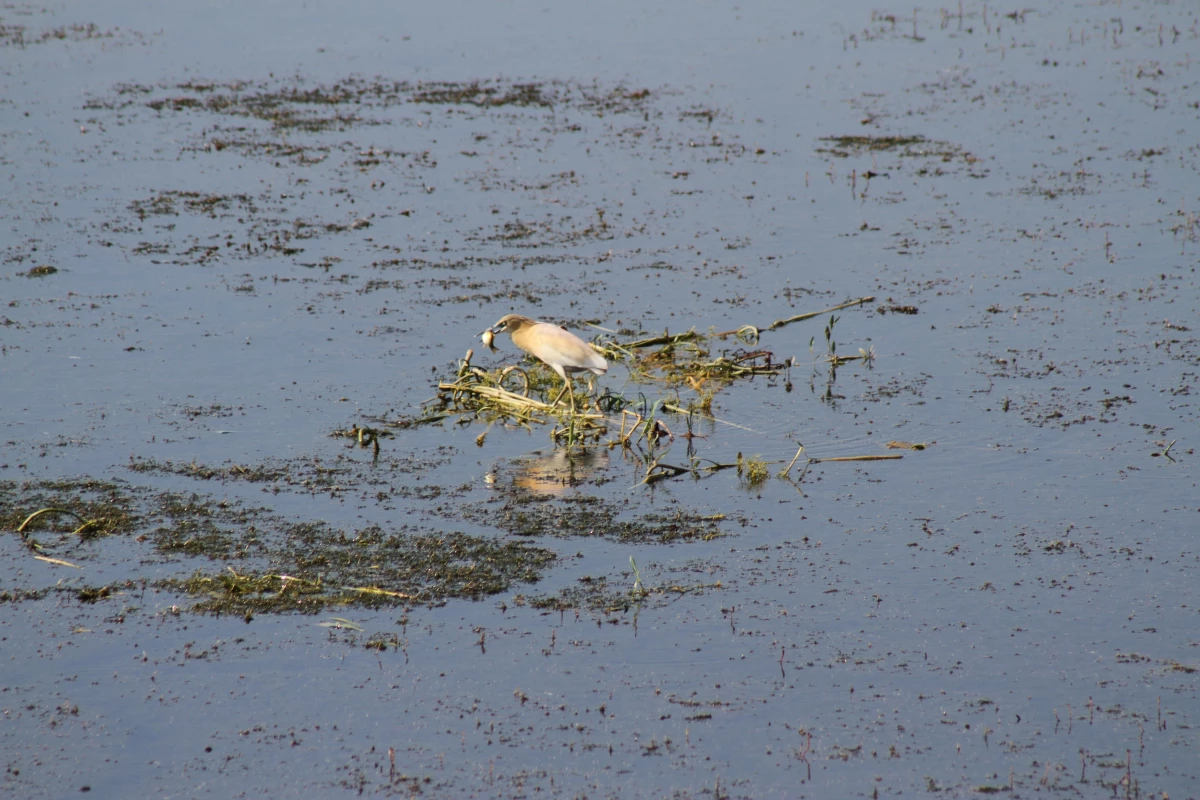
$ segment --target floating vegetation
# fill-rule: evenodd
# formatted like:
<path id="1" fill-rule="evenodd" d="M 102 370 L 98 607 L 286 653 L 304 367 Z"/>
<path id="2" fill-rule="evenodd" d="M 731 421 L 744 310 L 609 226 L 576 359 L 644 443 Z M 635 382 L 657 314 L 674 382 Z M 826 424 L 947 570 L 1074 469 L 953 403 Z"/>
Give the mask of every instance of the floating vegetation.
<path id="1" fill-rule="evenodd" d="M 609 614 L 623 613 L 632 610 L 636 605 L 636 599 L 629 590 L 623 590 L 609 584 L 605 577 L 585 576 L 579 579 L 578 585 L 565 588 L 555 594 L 530 596 L 523 594 L 515 595 L 512 599 L 513 606 L 525 606 L 545 612 L 587 611 Z"/>
<path id="2" fill-rule="evenodd" d="M 877 313 L 881 314 L 885 314 L 889 312 L 898 314 L 915 315 L 919 313 L 919 309 L 915 306 L 909 305 L 890 304 L 888 305 L 881 305 L 876 308 Z"/>
<path id="3" fill-rule="evenodd" d="M 622 590 L 613 586 L 602 576 L 597 578 L 586 576 L 579 580 L 579 585 L 566 588 L 555 594 L 530 596 L 521 594 L 513 597 L 514 606 L 526 606 L 546 612 L 586 611 L 613 614 L 635 611 L 640 604 L 647 599 L 676 597 L 688 594 L 701 593 L 709 589 L 723 589 L 722 583 L 671 584 L 646 586 L 636 582 L 633 588 Z M 614 618 L 607 621 L 613 623 L 619 621 Z"/>
<path id="4" fill-rule="evenodd" d="M 670 433 L 661 422 L 646 421 L 660 410 L 683 414 L 711 412 L 712 400 L 719 389 L 740 380 L 759 376 L 774 380 L 796 365 L 794 359 L 778 360 L 772 351 L 758 346 L 761 333 L 838 310 L 871 302 L 874 297 L 864 297 L 825 309 L 778 320 L 763 328 L 746 324 L 734 330 L 704 334 L 692 329 L 676 334 L 665 333 L 624 341 L 603 334 L 590 344 L 608 360 L 626 364 L 633 380 L 645 384 L 659 384 L 672 391 L 672 396 L 651 402 L 644 399 L 632 429 L 650 440 Z M 607 444 L 629 446 L 626 415 L 636 404 L 628 398 L 607 392 L 586 402 L 580 413 L 546 402 L 555 380 L 554 374 L 536 359 L 527 359 L 522 366 L 512 365 L 488 371 L 471 363 L 475 352 L 470 349 L 458 365 L 454 379 L 438 382 L 438 396 L 428 403 L 421 418 L 404 422 L 408 425 L 457 417 L 463 425 L 479 419 L 490 426 L 497 422 L 527 426 L 548 424 L 552 417 L 558 423 L 551 433 L 553 439 L 574 444 L 598 443 L 612 424 L 621 423 L 619 438 Z M 854 360 L 871 361 L 874 352 L 861 350 L 857 356 L 836 356 L 831 329 L 837 318 L 832 317 L 825 334 L 834 365 Z M 697 398 L 685 409 L 679 399 L 679 391 L 691 389 Z M 749 347 L 719 348 L 729 337 Z M 491 341 L 485 336 L 484 344 L 491 347 Z M 487 431 L 477 441 L 481 445 Z"/>
<path id="5" fill-rule="evenodd" d="M 493 499 L 462 508 L 461 514 L 469 521 L 496 527 L 511 535 L 526 538 L 602 538 L 624 544 L 663 544 L 713 540 L 728 535 L 721 525 L 730 519 L 724 514 L 704 514 L 685 510 L 649 513 L 629 519 L 622 516 L 621 507 L 591 495 L 575 494 L 561 497 L 528 490 L 517 478 L 510 486 L 503 486 Z"/>
<path id="6" fill-rule="evenodd" d="M 170 578 L 159 582 L 160 587 L 184 592 L 197 598 L 195 610 L 216 613 L 238 613 L 296 611 L 312 613 L 331 606 L 352 605 L 369 606 L 441 602 L 450 598 L 477 599 L 506 590 L 514 582 L 537 582 L 541 570 L 555 560 L 553 552 L 518 541 L 502 541 L 456 532 L 418 533 L 371 526 L 351 533 L 320 522 L 292 524 L 275 521 L 270 536 L 255 534 L 261 553 L 274 568 L 265 572 L 238 571 L 231 567 L 217 573 L 201 569 L 186 579 Z M 227 530 L 223 538 L 210 540 L 204 554 L 213 559 L 248 556 L 245 539 Z"/>
<path id="7" fill-rule="evenodd" d="M 392 438 L 394 435 L 392 431 L 368 427 L 355 424 L 348 430 L 335 430 L 330 436 L 352 439 L 351 447 L 357 446 L 361 448 L 373 448 L 374 455 L 377 459 L 380 453 L 379 438 Z"/>
<path id="8" fill-rule="evenodd" d="M 198 571 L 187 579 L 170 578 L 159 582 L 160 587 L 183 592 L 196 598 L 195 610 L 208 613 L 315 612 L 343 605 L 381 606 L 444 602 L 448 598 L 478 599 L 504 591 L 514 582 L 537 582 L 543 569 L 556 559 L 551 551 L 517 541 L 504 542 L 457 532 L 416 534 L 399 531 L 390 532 L 375 526 L 350 534 L 318 522 L 291 527 L 278 546 L 272 546 L 270 557 L 288 569 L 261 573 L 239 572 L 231 568 L 217 573 Z"/>
<path id="9" fill-rule="evenodd" d="M 635 580 L 631 592 L 635 597 L 643 597 L 648 593 L 645 588 L 641 578 L 641 574 L 632 555 L 629 560 Z"/>
<path id="10" fill-rule="evenodd" d="M 821 137 L 820 141 L 828 143 L 828 146 L 815 148 L 817 152 L 843 158 L 866 153 L 895 152 L 902 157 L 934 157 L 947 162 L 957 158 L 962 158 L 969 163 L 975 162 L 975 157 L 963 150 L 960 146 L 946 142 L 932 141 L 920 135 L 909 136 L 891 135 L 876 136 L 858 135 Z"/>
<path id="11" fill-rule="evenodd" d="M 809 312 L 773 322 L 768 328 L 768 330 L 774 330 L 788 324 L 813 318 L 828 313 L 866 304 L 875 300 L 874 296 L 867 296 L 853 300 L 825 309 L 819 311 Z"/>
<path id="12" fill-rule="evenodd" d="M 596 442 L 609 430 L 604 411 L 618 409 L 625 403 L 622 398 L 607 394 L 584 403 L 582 411 L 573 411 L 565 405 L 552 405 L 545 400 L 557 379 L 553 372 L 533 358 L 525 367 L 511 366 L 489 371 L 472 364 L 473 351 L 469 350 L 459 363 L 456 380 L 439 382 L 438 386 L 439 396 L 427 406 L 420 421 L 437 421 L 453 416 L 460 416 L 460 422 L 468 423 L 475 419 L 483 420 L 489 426 L 497 422 L 527 426 L 548 424 L 553 417 L 558 423 L 550 432 L 555 441 L 566 439 L 568 444 Z M 487 430 L 476 439 L 480 446 L 487 435 Z M 542 399 L 531 396 L 531 392 L 537 393 Z"/>
<path id="13" fill-rule="evenodd" d="M 255 214 L 259 210 L 253 198 L 245 194 L 219 195 L 194 191 L 162 191 L 149 198 L 132 201 L 127 207 L 143 221 L 152 216 L 178 216 L 180 205 L 189 213 L 207 216 L 214 219 L 232 217 L 239 213 Z"/>
<path id="14" fill-rule="evenodd" d="M 10 25 L 0 24 L 0 47 L 12 47 L 23 48 L 55 41 L 66 41 L 79 42 L 104 39 L 113 39 L 120 28 L 102 30 L 94 23 L 89 22 L 60 26 L 32 33 L 25 25 Z M 142 38 L 137 34 L 125 34 L 125 38 Z"/>
<path id="15" fill-rule="evenodd" d="M 903 459 L 903 455 L 895 454 L 869 454 L 863 455 L 817 458 L 805 457 L 805 465 L 800 475 L 796 478 L 796 482 L 802 481 L 811 465 L 822 463 L 849 462 L 887 461 Z M 786 468 L 778 475 L 782 478 L 788 478 L 792 469 L 805 453 L 805 448 L 802 444 L 793 458 Z M 923 449 L 923 447 L 914 447 L 911 449 Z"/>
<path id="16" fill-rule="evenodd" d="M 905 150 L 912 147 L 925 145 L 927 141 L 923 136 L 917 135 L 911 136 L 889 135 L 874 136 L 862 135 L 845 135 L 837 136 L 820 137 L 820 141 L 830 143 L 830 148 L 817 148 L 817 152 L 826 152 L 843 157 L 856 153 L 876 151 Z"/>
<path id="17" fill-rule="evenodd" d="M 738 475 L 744 478 L 751 487 L 756 486 L 762 483 L 769 475 L 766 469 L 767 463 L 757 456 L 745 460 L 740 452 L 736 461 L 724 463 L 697 456 L 689 450 L 689 456 L 686 465 L 676 465 L 664 463 L 660 457 L 655 457 L 652 453 L 647 459 L 647 468 L 641 483 L 652 484 L 661 480 L 688 474 L 698 479 L 726 469 L 735 469 Z"/>
<path id="18" fill-rule="evenodd" d="M 260 119 L 281 130 L 297 128 L 307 133 L 379 122 L 359 112 L 409 104 L 473 107 L 484 111 L 502 108 L 552 109 L 575 108 L 598 115 L 643 113 L 655 94 L 648 89 L 630 89 L 620 84 L 611 86 L 554 81 L 512 82 L 503 80 L 410 82 L 347 77 L 330 84 L 310 84 L 296 79 L 291 82 L 233 80 L 220 83 L 193 81 L 172 85 L 147 86 L 132 84 L 119 85 L 116 97 L 92 99 L 87 108 L 117 108 L 138 101 L 156 112 L 203 112 Z M 15 28 L 0 26 L 0 41 Z M 345 112 L 321 114 L 322 110 L 346 108 Z"/>
<path id="19" fill-rule="evenodd" d="M 20 535 L 24 543 L 40 560 L 62 566 L 78 568 L 76 564 L 46 555 L 50 550 L 76 546 L 91 539 L 128 532 L 136 526 L 138 520 L 124 486 L 112 482 L 84 480 L 79 482 L 61 481 L 26 484 L 18 488 L 15 483 L 0 483 L 0 530 L 10 530 Z"/>
<path id="20" fill-rule="evenodd" d="M 754 487 L 760 485 L 767 480 L 770 474 L 767 463 L 758 454 L 749 458 L 743 459 L 741 464 L 740 471 L 749 486 Z"/>
<path id="21" fill-rule="evenodd" d="M 348 447 L 331 458 L 303 456 L 286 459 L 270 459 L 260 463 L 212 465 L 191 461 L 179 461 L 132 457 L 126 467 L 133 472 L 146 475 L 173 475 L 197 480 L 264 485 L 264 490 L 273 493 L 288 491 L 339 497 L 369 488 L 377 498 L 393 496 L 410 497 L 429 497 L 441 494 L 445 489 L 435 484 L 417 484 L 393 481 L 388 474 L 422 474 L 448 462 L 453 448 L 441 447 L 426 452 L 384 453 L 378 445 L 380 440 L 394 437 L 393 431 L 352 426 L 349 430 L 334 430 L 330 437 L 353 439 Z M 387 471 L 370 469 L 363 459 L 355 457 L 352 451 L 368 447 L 373 449 L 371 464 L 386 464 Z"/>
<path id="22" fill-rule="evenodd" d="M 467 104 L 482 107 L 494 107 L 507 105 L 553 107 L 554 99 L 543 92 L 542 85 L 535 83 L 517 83 L 505 86 L 490 82 L 482 83 L 477 81 L 468 83 L 434 82 L 420 83 L 411 96 L 411 102 L 436 104 L 457 105 Z"/>
<path id="23" fill-rule="evenodd" d="M 394 529 L 372 526 L 349 532 L 322 522 L 293 522 L 280 519 L 267 509 L 252 509 L 200 495 L 135 489 L 117 482 L 61 481 L 29 484 L 0 483 L 0 528 L 18 533 L 43 563 L 85 571 L 96 554 L 94 545 L 67 559 L 42 553 L 47 547 L 33 536 L 53 523 L 60 540 L 78 548 L 88 537 L 123 535 L 156 551 L 166 564 L 178 563 L 191 574 L 139 579 L 140 586 L 193 596 L 195 612 L 244 614 L 289 612 L 313 613 L 330 607 L 408 605 L 416 603 L 440 603 L 452 598 L 477 599 L 508 590 L 515 583 L 535 583 L 556 557 L 553 552 L 522 540 L 507 540 L 447 531 L 415 531 L 406 526 Z M 83 602 L 98 602 L 115 591 L 81 594 Z M 27 592 L 0 598 L 12 602 L 40 595 Z"/>
<path id="24" fill-rule="evenodd" d="M 204 480 L 240 480 L 254 483 L 279 481 L 289 473 L 285 466 L 250 465 L 232 464 L 220 467 L 215 467 L 191 461 L 186 463 L 169 461 L 160 462 L 154 459 L 132 458 L 127 467 L 134 472 L 147 473 L 172 474 Z"/>
<path id="25" fill-rule="evenodd" d="M 838 355 L 834 331 L 839 318 L 832 312 L 873 302 L 869 295 L 817 311 L 778 320 L 763 328 L 748 324 L 732 330 L 703 334 L 693 329 L 619 340 L 605 330 L 589 345 L 610 361 L 625 364 L 634 382 L 665 387 L 667 394 L 652 400 L 640 392 L 636 400 L 607 390 L 599 396 L 589 396 L 578 411 L 548 401 L 559 379 L 538 359 L 528 358 L 521 364 L 487 370 L 472 363 L 473 349 L 458 363 L 455 378 L 437 383 L 438 395 L 426 403 L 422 416 L 390 424 L 401 427 L 453 419 L 463 426 L 480 420 L 488 426 L 475 440 L 480 447 L 495 423 L 527 427 L 552 424 L 551 439 L 567 447 L 597 445 L 638 451 L 646 467 L 640 483 L 649 484 L 684 475 L 701 478 L 726 469 L 735 469 L 751 489 L 770 478 L 770 463 L 757 456 L 721 462 L 694 453 L 692 425 L 695 418 L 741 427 L 712 416 L 713 399 L 721 389 L 741 380 L 762 377 L 772 381 L 784 376 L 786 390 L 791 391 L 790 370 L 798 364 L 794 358 L 780 359 L 759 344 L 763 334 L 797 322 L 831 314 L 824 328 L 825 353 L 814 357 L 813 367 L 825 366 L 830 374 L 824 399 L 833 401 L 832 387 L 838 367 L 857 360 L 870 368 L 876 358 L 873 348 L 859 348 L 856 355 Z M 686 423 L 687 459 L 682 463 L 666 463 L 664 449 L 677 439 L 666 416 L 681 415 Z M 850 456 L 853 460 L 892 459 L 900 456 Z M 723 347 L 730 338 L 749 347 Z M 694 395 L 686 405 L 680 395 L 690 390 Z M 484 344 L 494 350 L 492 338 L 484 334 Z M 804 468 L 819 461 L 809 458 Z"/>
<path id="26" fill-rule="evenodd" d="M 917 451 L 926 449 L 929 446 L 928 443 L 916 443 L 893 440 L 886 443 L 885 446 L 890 449 L 905 449 Z"/>

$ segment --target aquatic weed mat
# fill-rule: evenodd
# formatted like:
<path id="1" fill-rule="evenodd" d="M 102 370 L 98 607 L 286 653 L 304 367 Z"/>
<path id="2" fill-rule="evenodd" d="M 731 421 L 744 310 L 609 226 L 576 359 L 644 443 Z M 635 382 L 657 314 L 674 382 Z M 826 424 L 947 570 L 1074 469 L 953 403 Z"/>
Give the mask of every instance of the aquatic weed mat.
<path id="1" fill-rule="evenodd" d="M 395 500 L 432 500 L 442 496 L 456 497 L 469 490 L 470 486 L 447 486 L 427 479 L 434 471 L 450 463 L 458 451 L 453 446 L 437 445 L 418 453 L 404 454 L 394 452 L 395 446 L 381 447 L 379 440 L 390 441 L 391 432 L 355 427 L 334 432 L 330 436 L 350 441 L 341 451 L 319 456 L 263 459 L 255 462 L 215 464 L 143 457 L 132 457 L 125 467 L 134 472 L 145 475 L 176 476 L 203 482 L 243 484 L 271 494 L 287 493 L 340 499 L 347 498 L 389 507 Z"/>
<path id="2" fill-rule="evenodd" d="M 768 456 L 728 447 L 709 448 L 703 442 L 715 428 L 725 427 L 742 436 L 739 445 L 762 439 L 760 432 L 741 423 L 750 417 L 761 418 L 761 394 L 750 408 L 746 393 L 727 399 L 723 411 L 714 411 L 714 400 L 723 389 L 760 380 L 789 394 L 794 391 L 793 372 L 808 369 L 809 392 L 834 410 L 846 397 L 837 390 L 838 369 L 856 369 L 859 389 L 856 400 L 887 405 L 902 391 L 920 399 L 927 374 L 914 379 L 890 378 L 882 383 L 871 378 L 876 353 L 871 345 L 850 355 L 838 353 L 836 311 L 863 306 L 876 298 L 869 296 L 780 319 L 760 328 L 750 323 L 725 331 L 643 334 L 605 329 L 590 342 L 591 348 L 628 372 L 625 395 L 609 389 L 575 399 L 576 410 L 547 402 L 560 381 L 536 358 L 526 357 L 520 364 L 488 369 L 474 365 L 472 349 L 457 363 L 455 377 L 437 382 L 438 396 L 425 403 L 422 415 L 378 423 L 400 430 L 452 419 L 458 426 L 485 425 L 474 444 L 482 448 L 493 428 L 548 428 L 551 439 L 568 454 L 535 460 L 525 485 L 541 471 L 548 492 L 556 481 L 568 487 L 600 461 L 597 452 L 615 449 L 640 475 L 633 479 L 644 486 L 687 475 L 700 480 L 722 471 L 735 471 L 741 485 L 755 491 L 771 477 L 802 480 L 812 465 L 820 463 L 897 461 L 905 457 L 899 451 L 922 452 L 931 442 L 887 441 L 862 448 L 874 452 L 810 454 L 794 429 L 786 437 L 795 443 L 784 452 L 775 440 L 761 443 Z M 824 319 L 822 348 L 817 348 L 818 335 L 809 338 L 809 362 L 801 363 L 794 355 L 780 360 L 761 338 L 794 323 Z M 491 330 L 483 334 L 484 345 L 496 351 Z M 879 306 L 882 315 L 897 307 Z"/>
<path id="3" fill-rule="evenodd" d="M 635 580 L 622 565 L 634 550 L 622 550 L 617 562 L 603 558 L 601 572 L 579 589 L 544 595 L 516 589 L 519 584 L 540 582 L 557 559 L 555 541 L 592 538 L 629 548 L 711 542 L 749 524 L 746 518 L 717 511 L 701 515 L 667 500 L 650 509 L 585 493 L 581 487 L 611 485 L 615 479 L 606 458 L 555 451 L 550 456 L 517 459 L 488 474 L 483 484 L 443 487 L 431 481 L 414 486 L 411 473 L 384 460 L 333 458 L 327 467 L 312 459 L 218 466 L 134 458 L 127 467 L 139 476 L 189 479 L 201 487 L 216 483 L 258 488 L 268 499 L 284 491 L 340 504 L 354 499 L 387 512 L 396 501 L 414 504 L 426 524 L 370 525 L 349 529 L 320 520 L 285 519 L 269 507 L 201 491 L 162 490 L 115 481 L 6 482 L 0 489 L 8 511 L 0 520 L 1 529 L 16 532 L 29 556 L 59 569 L 45 574 L 57 591 L 71 591 L 90 601 L 136 590 L 175 593 L 191 598 L 184 606 L 196 612 L 245 615 L 288 612 L 312 613 L 334 607 L 439 604 L 449 600 L 512 594 L 514 605 L 606 611 L 629 610 L 639 601 L 666 593 L 678 595 L 703 589 L 705 582 L 653 584 L 634 592 Z M 48 585 L 30 585 L 5 597 L 9 600 L 44 596 Z M 106 563 L 107 586 L 92 587 L 88 571 L 98 562 Z M 431 465 L 399 459 L 417 472 Z M 470 499 L 487 490 L 487 500 Z"/>
<path id="4" fill-rule="evenodd" d="M 29 556 L 51 567 L 47 572 L 25 569 L 25 578 L 4 596 L 10 602 L 42 596 L 48 591 L 70 591 L 89 602 L 141 588 L 189 596 L 195 612 L 245 615 L 286 612 L 314 613 L 331 607 L 436 604 L 455 598 L 477 599 L 509 590 L 514 584 L 536 582 L 555 559 L 554 552 L 523 541 L 406 525 L 342 530 L 322 521 L 287 521 L 265 508 L 252 508 L 203 494 L 160 491 L 112 482 L 58 480 L 53 482 L 0 483 L 4 512 L 0 517 L 0 528 L 20 537 Z M 92 587 L 88 573 L 98 564 L 104 563 L 107 586 Z M 88 518 L 94 522 L 92 536 L 75 532 L 75 518 Z M 45 514 L 16 534 L 26 518 L 46 509 L 57 509 L 58 515 Z M 73 518 L 70 526 L 60 524 L 63 515 Z"/>
<path id="5" fill-rule="evenodd" d="M 495 527 L 512 536 L 571 540 L 595 537 L 619 544 L 640 545 L 654 544 L 661 545 L 711 541 L 730 535 L 729 526 L 746 527 L 747 518 L 716 511 L 705 513 L 680 507 L 678 501 L 660 500 L 658 509 L 638 512 L 641 503 L 627 499 L 623 501 L 602 498 L 577 487 L 569 493 L 561 494 L 548 487 L 538 486 L 530 487 L 528 473 L 518 465 L 516 476 L 504 475 L 497 477 L 491 498 L 483 501 L 465 504 L 459 511 L 463 519 Z"/>
<path id="6" fill-rule="evenodd" d="M 281 257 L 308 267 L 334 269 L 343 259 L 336 238 L 352 234 L 356 246 L 379 254 L 376 265 L 417 264 L 412 237 L 425 238 L 404 222 L 431 213 L 463 220 L 465 211 L 450 212 L 435 195 L 443 181 L 453 181 L 480 205 L 455 237 L 470 248 L 565 248 L 616 241 L 645 233 L 647 222 L 609 202 L 597 208 L 587 194 L 596 174 L 533 163 L 526 168 L 508 163 L 513 149 L 552 161 L 559 152 L 583 153 L 596 136 L 635 157 L 653 160 L 670 150 L 702 163 L 761 156 L 740 143 L 737 132 L 705 133 L 720 111 L 697 114 L 678 89 L 556 79 L 437 81 L 412 82 L 379 77 L 348 76 L 330 83 L 298 78 L 117 84 L 107 95 L 90 98 L 83 107 L 98 123 L 149 131 L 167 128 L 183 141 L 176 155 L 206 170 L 236 170 L 244 160 L 293 173 L 297 191 L 278 192 L 271 183 L 235 191 L 166 184 L 126 201 L 121 214 L 100 227 L 108 243 L 155 264 L 212 264 L 231 261 L 261 262 Z M 507 210 L 512 201 L 549 199 L 563 211 L 534 215 L 523 205 Z M 522 290 L 476 281 L 472 288 L 498 296 Z M 447 251 L 446 242 L 430 240 L 415 253 Z M 496 130 L 480 133 L 480 122 L 494 123 Z M 380 223 L 390 220 L 399 229 L 379 230 Z"/>
<path id="7" fill-rule="evenodd" d="M 846 301 L 830 308 L 790 316 L 759 327 L 747 323 L 731 330 L 700 333 L 694 327 L 681 333 L 635 334 L 631 331 L 611 331 L 591 322 L 587 325 L 605 332 L 595 336 L 589 346 L 608 361 L 628 369 L 627 385 L 644 390 L 620 395 L 609 389 L 594 397 L 584 396 L 583 411 L 575 413 L 547 402 L 556 382 L 553 373 L 534 357 L 526 357 L 521 364 L 488 369 L 473 364 L 474 350 L 469 350 L 456 366 L 455 376 L 437 382 L 438 396 L 425 404 L 423 415 L 397 423 L 401 428 L 456 417 L 459 425 L 481 420 L 489 427 L 498 422 L 526 427 L 543 425 L 557 417 L 559 425 L 550 431 L 553 439 L 599 444 L 612 427 L 621 426 L 618 436 L 605 442 L 610 447 L 676 439 L 660 417 L 672 413 L 685 420 L 690 443 L 693 420 L 743 427 L 734 422 L 713 417 L 713 401 L 719 391 L 736 383 L 761 378 L 789 393 L 793 390 L 792 369 L 802 364 L 795 356 L 780 358 L 760 341 L 762 336 L 796 322 L 828 316 L 823 332 L 824 344 L 820 356 L 815 352 L 816 335 L 809 340 L 811 383 L 823 372 L 830 393 L 838 368 L 855 361 L 870 369 L 876 359 L 873 347 L 861 348 L 853 355 L 838 354 L 834 329 L 839 318 L 834 312 L 875 301 L 873 296 Z M 482 336 L 484 344 L 495 352 L 494 336 L 489 329 Z M 475 442 L 481 446 L 488 433 L 486 429 Z"/>

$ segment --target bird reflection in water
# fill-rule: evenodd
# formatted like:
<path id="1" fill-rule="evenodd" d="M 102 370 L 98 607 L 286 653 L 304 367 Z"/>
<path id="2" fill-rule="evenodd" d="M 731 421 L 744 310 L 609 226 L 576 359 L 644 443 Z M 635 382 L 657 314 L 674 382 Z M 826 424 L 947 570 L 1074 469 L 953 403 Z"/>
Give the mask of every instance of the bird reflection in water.
<path id="1" fill-rule="evenodd" d="M 543 496 L 562 496 L 571 488 L 584 482 L 597 472 L 607 467 L 609 460 L 609 452 L 597 449 L 571 452 L 559 449 L 547 455 L 535 455 L 515 463 L 516 472 L 513 482 L 515 486 Z"/>

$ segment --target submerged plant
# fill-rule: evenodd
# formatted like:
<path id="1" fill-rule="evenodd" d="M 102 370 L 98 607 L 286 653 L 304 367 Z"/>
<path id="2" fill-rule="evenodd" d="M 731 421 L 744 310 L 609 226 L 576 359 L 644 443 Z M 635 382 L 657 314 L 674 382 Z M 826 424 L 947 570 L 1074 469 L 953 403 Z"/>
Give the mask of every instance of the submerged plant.
<path id="1" fill-rule="evenodd" d="M 636 598 L 641 598 L 647 595 L 648 593 L 643 584 L 639 570 L 633 557 L 631 555 L 629 560 L 635 579 L 634 584 L 631 590 L 631 594 Z"/>
<path id="2" fill-rule="evenodd" d="M 757 454 L 743 460 L 741 470 L 743 476 L 749 486 L 756 487 L 760 485 L 771 475 L 767 463 Z"/>

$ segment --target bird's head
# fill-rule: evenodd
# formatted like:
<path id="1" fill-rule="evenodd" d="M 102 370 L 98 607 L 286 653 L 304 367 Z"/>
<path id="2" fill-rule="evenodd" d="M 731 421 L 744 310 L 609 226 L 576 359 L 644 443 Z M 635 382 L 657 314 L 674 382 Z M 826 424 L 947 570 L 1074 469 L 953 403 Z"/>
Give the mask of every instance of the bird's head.
<path id="1" fill-rule="evenodd" d="M 536 321 L 524 316 L 516 314 L 510 314 L 503 317 L 492 326 L 485 330 L 480 338 L 489 349 L 495 351 L 494 338 L 496 334 L 506 332 L 513 334 L 525 327 L 535 325 Z"/>
<path id="2" fill-rule="evenodd" d="M 508 314 L 500 319 L 489 329 L 493 334 L 497 334 L 505 332 L 514 333 L 526 327 L 536 324 L 536 320 L 517 314 Z"/>

